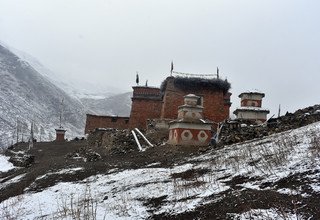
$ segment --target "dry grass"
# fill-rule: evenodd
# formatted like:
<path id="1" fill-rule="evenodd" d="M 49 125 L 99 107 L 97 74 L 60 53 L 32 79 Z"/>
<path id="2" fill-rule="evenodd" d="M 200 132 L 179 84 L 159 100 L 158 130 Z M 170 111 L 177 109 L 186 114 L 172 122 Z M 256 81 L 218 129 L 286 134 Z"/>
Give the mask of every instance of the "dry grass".
<path id="1" fill-rule="evenodd" d="M 97 211 L 98 203 L 89 186 L 90 185 L 86 185 L 84 192 L 77 195 L 72 194 L 69 196 L 61 196 L 59 200 L 57 202 L 58 206 L 57 214 L 53 217 L 56 219 L 63 219 L 70 218 L 76 220 L 93 220 L 97 219 Z"/>
<path id="2" fill-rule="evenodd" d="M 6 201 L 0 204 L 0 219 L 5 220 L 11 220 L 22 219 L 22 218 L 25 214 L 24 210 L 23 210 L 21 201 L 23 197 L 22 195 L 18 196 L 12 200 Z"/>

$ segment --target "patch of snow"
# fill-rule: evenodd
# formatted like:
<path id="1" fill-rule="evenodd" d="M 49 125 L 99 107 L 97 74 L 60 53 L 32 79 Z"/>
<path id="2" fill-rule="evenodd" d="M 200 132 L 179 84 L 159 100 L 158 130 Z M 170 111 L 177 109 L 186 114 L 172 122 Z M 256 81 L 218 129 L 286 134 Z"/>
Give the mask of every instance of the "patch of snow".
<path id="1" fill-rule="evenodd" d="M 15 168 L 13 164 L 7 160 L 11 159 L 10 158 L 6 156 L 2 155 L 0 155 L 0 172 L 6 172 L 10 170 Z"/>
<path id="2" fill-rule="evenodd" d="M 246 219 L 255 220 L 284 220 L 282 219 L 290 220 L 303 219 L 302 217 L 296 214 L 286 213 L 279 211 L 281 210 L 271 209 L 251 209 L 253 210 L 239 214 L 230 213 L 228 216 L 235 218 L 233 219 L 244 220 L 248 220 Z"/>
<path id="3" fill-rule="evenodd" d="M 244 188 L 251 189 L 260 190 L 260 189 L 259 185 L 253 184 L 255 183 L 247 182 L 246 183 L 240 184 L 238 184 L 238 186 L 242 186 Z"/>
<path id="4" fill-rule="evenodd" d="M 50 172 L 45 174 L 41 176 L 36 178 L 36 180 L 42 179 L 45 178 L 50 175 L 56 175 L 71 174 L 77 172 L 75 171 L 83 170 L 83 168 L 81 167 L 77 167 L 79 168 L 75 168 L 63 169 L 59 171 L 55 172 Z"/>
<path id="5" fill-rule="evenodd" d="M 22 154 L 22 155 L 26 153 L 25 151 L 14 151 L 10 150 L 9 152 L 13 154 Z"/>
<path id="6" fill-rule="evenodd" d="M 239 107 L 235 109 L 237 110 L 252 111 L 260 111 L 265 112 L 269 111 L 268 109 L 260 107 L 242 106 L 244 107 Z"/>
<path id="7" fill-rule="evenodd" d="M 283 188 L 276 191 L 283 194 L 292 195 L 297 195 L 300 193 L 298 191 L 286 188 Z"/>
<path id="8" fill-rule="evenodd" d="M 310 184 L 310 185 L 314 192 L 320 193 L 320 183 L 312 183 L 314 184 Z"/>
<path id="9" fill-rule="evenodd" d="M 23 174 L 19 175 L 2 183 L 1 182 L 0 189 L 6 188 L 8 185 L 19 182 L 26 174 Z"/>
<path id="10" fill-rule="evenodd" d="M 145 167 L 150 167 L 162 164 L 160 162 L 156 162 L 154 163 L 149 164 Z"/>
<path id="11" fill-rule="evenodd" d="M 75 168 L 63 169 L 59 171 L 54 173 L 55 174 L 68 174 L 73 173 L 80 170 L 84 170 L 83 169 L 82 167 L 79 167 Z"/>

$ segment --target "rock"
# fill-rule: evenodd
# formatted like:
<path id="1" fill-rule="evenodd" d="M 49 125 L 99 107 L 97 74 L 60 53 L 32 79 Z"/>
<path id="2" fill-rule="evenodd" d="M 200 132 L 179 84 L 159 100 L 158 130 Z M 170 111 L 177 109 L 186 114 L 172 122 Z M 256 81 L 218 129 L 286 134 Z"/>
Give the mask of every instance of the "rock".
<path id="1" fill-rule="evenodd" d="M 20 156 L 16 155 L 11 157 L 9 160 L 9 162 L 11 162 L 14 166 L 23 167 L 29 167 L 33 164 L 35 159 L 34 155 L 30 155 L 26 154 L 27 155 Z"/>

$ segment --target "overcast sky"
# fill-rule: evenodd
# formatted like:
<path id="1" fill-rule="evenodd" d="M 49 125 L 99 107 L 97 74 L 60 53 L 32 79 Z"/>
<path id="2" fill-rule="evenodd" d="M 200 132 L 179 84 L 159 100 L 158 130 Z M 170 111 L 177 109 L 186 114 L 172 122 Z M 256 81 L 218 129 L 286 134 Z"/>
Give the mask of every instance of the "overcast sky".
<path id="1" fill-rule="evenodd" d="M 239 93 L 251 89 L 258 89 L 266 94 L 263 105 L 271 110 L 269 117 L 277 112 L 278 107 L 281 103 L 283 113 L 316 104 L 320 102 L 320 0 L 314 0 L 134 0 L 0 0 L 0 41 L 34 56 L 50 69 L 69 78 L 79 78 L 84 81 L 102 83 L 131 92 L 131 86 L 135 84 L 135 72 L 139 72 L 140 80 L 143 84 L 147 79 L 149 85 L 158 86 L 169 74 L 171 61 L 173 59 L 176 71 L 195 73 L 215 73 L 218 65 L 222 77 L 228 79 L 232 85 L 232 109 L 240 105 Z"/>

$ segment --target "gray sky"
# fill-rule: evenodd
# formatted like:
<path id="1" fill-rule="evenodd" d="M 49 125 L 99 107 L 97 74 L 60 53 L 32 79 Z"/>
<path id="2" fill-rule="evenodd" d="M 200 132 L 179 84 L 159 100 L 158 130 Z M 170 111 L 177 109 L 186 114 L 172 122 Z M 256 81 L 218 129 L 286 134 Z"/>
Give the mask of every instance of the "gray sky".
<path id="1" fill-rule="evenodd" d="M 196 73 L 214 73 L 219 65 L 221 77 L 226 77 L 232 84 L 232 109 L 240 105 L 239 93 L 251 89 L 257 89 L 266 93 L 264 106 L 272 111 L 269 117 L 277 112 L 278 105 L 282 104 L 282 111 L 293 111 L 299 108 L 319 103 L 320 99 L 320 12 L 320 0 L 314 0 L 146 0 L 0 0 L 0 40 L 17 49 L 27 52 L 38 59 L 51 70 L 70 78 L 80 78 L 84 81 L 103 83 L 129 91 L 135 82 L 135 72 L 138 70 L 142 84 L 148 79 L 149 85 L 159 86 L 164 78 L 169 75 L 171 59 L 174 61 L 176 71 Z"/>

